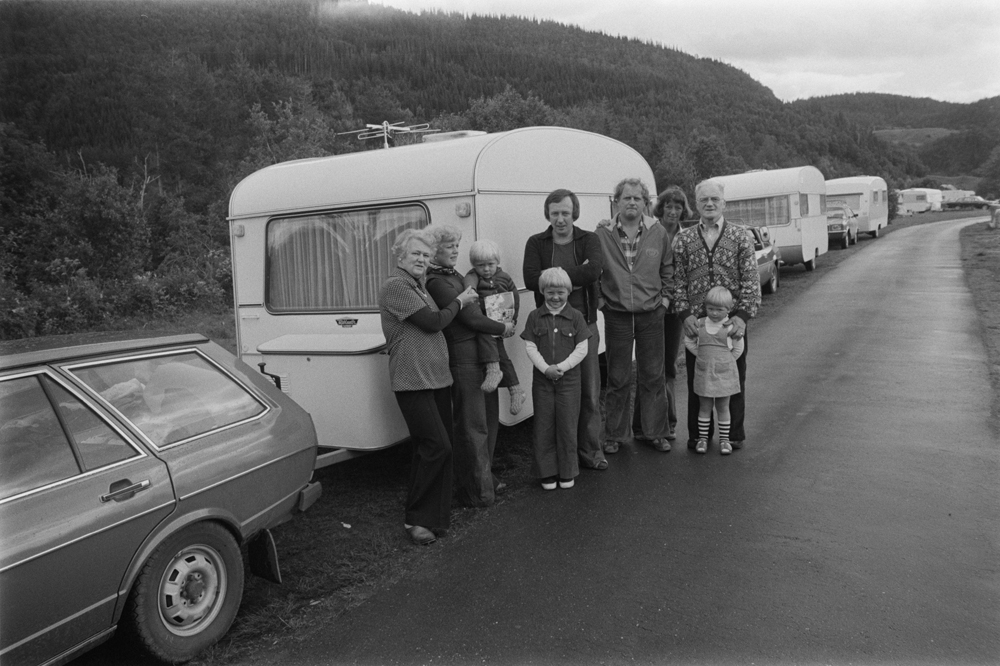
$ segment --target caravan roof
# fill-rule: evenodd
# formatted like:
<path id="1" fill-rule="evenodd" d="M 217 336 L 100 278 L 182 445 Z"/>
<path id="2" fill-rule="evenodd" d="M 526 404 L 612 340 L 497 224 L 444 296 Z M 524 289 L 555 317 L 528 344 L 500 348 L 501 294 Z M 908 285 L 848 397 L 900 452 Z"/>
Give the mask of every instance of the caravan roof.
<path id="1" fill-rule="evenodd" d="M 568 164 L 587 164 L 586 172 L 574 174 L 576 194 L 611 194 L 622 173 L 622 150 L 630 151 L 636 161 L 628 170 L 646 181 L 651 190 L 655 187 L 649 166 L 638 152 L 608 137 L 575 129 L 552 127 L 531 127 L 504 132 L 376 150 L 288 162 L 271 166 L 251 174 L 237 185 L 230 200 L 230 219 L 360 204 L 373 201 L 388 202 L 486 191 L 544 193 L 566 186 L 560 169 L 552 169 L 553 160 Z M 601 159 L 612 154 L 615 159 Z"/>
<path id="2" fill-rule="evenodd" d="M 725 198 L 732 201 L 753 198 L 757 198 L 795 193 L 826 194 L 826 184 L 822 173 L 812 165 L 782 169 L 754 171 L 741 174 L 713 177 L 712 180 L 723 183 Z"/>
<path id="3" fill-rule="evenodd" d="M 864 190 L 884 190 L 888 188 L 886 182 L 882 177 L 862 175 L 863 176 L 844 177 L 826 181 L 827 191 L 827 195 L 846 194 L 860 192 Z"/>

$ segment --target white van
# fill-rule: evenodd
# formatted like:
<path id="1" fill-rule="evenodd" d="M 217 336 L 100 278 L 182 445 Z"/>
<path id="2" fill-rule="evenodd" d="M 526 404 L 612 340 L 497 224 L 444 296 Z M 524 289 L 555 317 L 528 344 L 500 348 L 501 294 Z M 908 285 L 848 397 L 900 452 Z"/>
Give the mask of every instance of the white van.
<path id="1" fill-rule="evenodd" d="M 875 176 L 857 176 L 826 180 L 827 203 L 838 201 L 845 204 L 858 215 L 858 233 L 867 233 L 873 238 L 878 238 L 880 230 L 888 225 L 888 188 L 885 180 Z"/>
<path id="2" fill-rule="evenodd" d="M 942 193 L 940 189 L 926 188 L 909 188 L 898 192 L 898 205 L 900 210 L 909 213 L 920 213 L 932 211 L 940 211 L 942 208 Z"/>
<path id="3" fill-rule="evenodd" d="M 436 224 L 454 225 L 463 231 L 460 272 L 469 270 L 468 249 L 472 241 L 484 237 L 499 243 L 503 267 L 520 287 L 521 326 L 534 306 L 533 294 L 523 287 L 522 262 L 527 237 L 548 228 L 542 203 L 554 189 L 567 188 L 578 194 L 582 211 L 577 225 L 590 230 L 611 214 L 610 195 L 621 178 L 638 177 L 653 189 L 653 173 L 643 157 L 627 145 L 600 135 L 568 128 L 534 127 L 493 134 L 463 132 L 453 138 L 441 134 L 421 144 L 277 164 L 254 173 L 237 185 L 230 198 L 230 216 L 238 353 L 245 362 L 281 379 L 281 387 L 312 415 L 320 440 L 319 467 L 364 452 L 389 447 L 409 436 L 389 385 L 388 365 L 377 302 L 378 289 L 394 265 L 389 248 L 401 230 Z M 518 336 L 506 342 L 522 382 L 530 382 L 531 367 Z M 530 397 L 516 418 L 509 415 L 506 391 L 501 391 L 501 421 L 508 425 L 532 415 Z"/>
<path id="4" fill-rule="evenodd" d="M 779 249 L 783 264 L 804 264 L 806 270 L 814 270 L 817 258 L 828 251 L 828 241 L 826 207 L 826 185 L 822 173 L 812 165 L 775 170 L 763 170 L 734 175 L 712 177 L 712 181 L 723 183 L 726 203 L 725 218 L 751 226 L 767 226 L 774 243 Z"/>

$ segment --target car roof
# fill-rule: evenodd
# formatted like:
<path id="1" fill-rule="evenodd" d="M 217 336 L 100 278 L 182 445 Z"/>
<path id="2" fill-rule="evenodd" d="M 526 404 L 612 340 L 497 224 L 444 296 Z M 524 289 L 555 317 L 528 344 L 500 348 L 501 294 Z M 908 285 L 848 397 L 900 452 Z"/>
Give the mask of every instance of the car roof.
<path id="1" fill-rule="evenodd" d="M 210 340 L 202 334 L 191 334 L 164 336 L 155 333 L 119 332 L 101 332 L 35 337 L 0 342 L 0 371 L 80 359 L 118 352 L 130 352 L 139 350 L 206 343 Z"/>

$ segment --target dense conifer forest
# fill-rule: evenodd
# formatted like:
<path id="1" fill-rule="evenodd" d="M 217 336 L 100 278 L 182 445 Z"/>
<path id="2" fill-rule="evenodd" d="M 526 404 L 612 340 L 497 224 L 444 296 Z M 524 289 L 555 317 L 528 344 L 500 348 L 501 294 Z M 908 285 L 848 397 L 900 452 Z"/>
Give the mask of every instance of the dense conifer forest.
<path id="1" fill-rule="evenodd" d="M 829 178 L 865 173 L 882 176 L 898 187 L 927 175 L 925 163 L 914 150 L 880 141 L 871 131 L 885 123 L 920 123 L 932 118 L 968 118 L 954 128 L 971 133 L 995 129 L 997 99 L 980 107 L 885 96 L 826 98 L 787 105 L 747 74 L 719 61 L 694 57 L 664 45 L 599 34 L 549 21 L 430 12 L 418 15 L 352 0 L 9 0 L 0 4 L 0 270 L 0 337 L 18 337 L 107 325 L 122 313 L 158 312 L 225 305 L 230 290 L 226 217 L 228 195 L 238 180 L 266 165 L 290 159 L 377 148 L 342 133 L 380 122 L 430 123 L 434 128 L 496 131 L 545 123 L 601 132 L 634 146 L 654 168 L 659 186 L 675 182 L 689 188 L 700 178 L 758 168 L 814 164 Z"/>

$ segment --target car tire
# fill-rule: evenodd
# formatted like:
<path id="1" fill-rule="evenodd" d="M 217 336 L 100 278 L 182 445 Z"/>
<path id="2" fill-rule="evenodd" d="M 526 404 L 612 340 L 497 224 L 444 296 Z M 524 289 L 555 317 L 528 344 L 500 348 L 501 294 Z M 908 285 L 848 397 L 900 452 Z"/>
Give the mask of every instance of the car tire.
<path id="1" fill-rule="evenodd" d="M 762 287 L 763 293 L 772 294 L 776 292 L 779 286 L 779 270 L 776 264 L 772 269 L 771 277 Z"/>
<path id="2" fill-rule="evenodd" d="M 125 620 L 129 629 L 141 647 L 157 658 L 172 663 L 188 661 L 220 639 L 229 629 L 237 613 L 242 597 L 244 576 L 242 555 L 235 539 L 225 528 L 215 523 L 203 522 L 188 527 L 172 535 L 159 545 L 142 567 L 130 594 Z"/>
<path id="3" fill-rule="evenodd" d="M 850 236 L 849 232 L 845 234 L 845 235 L 841 242 L 841 249 L 848 249 L 850 245 Z"/>

